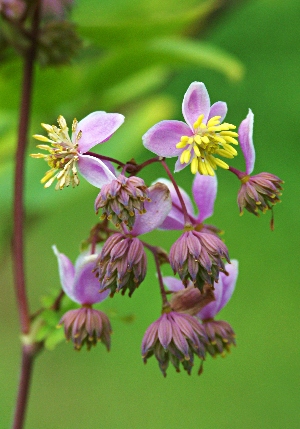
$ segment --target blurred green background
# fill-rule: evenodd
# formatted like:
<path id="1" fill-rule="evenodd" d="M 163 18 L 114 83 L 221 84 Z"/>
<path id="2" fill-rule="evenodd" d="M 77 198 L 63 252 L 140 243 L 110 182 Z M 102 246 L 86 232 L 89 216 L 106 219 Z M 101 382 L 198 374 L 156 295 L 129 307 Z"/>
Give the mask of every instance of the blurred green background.
<path id="1" fill-rule="evenodd" d="M 299 237 L 299 154 L 297 121 L 299 113 L 300 91 L 299 79 L 300 5 L 299 0 L 255 0 L 218 3 L 187 0 L 180 2 L 173 0 L 158 1 L 132 0 L 105 1 L 81 0 L 74 10 L 73 17 L 84 40 L 84 48 L 71 66 L 36 70 L 31 133 L 42 133 L 40 122 L 54 123 L 60 113 L 70 122 L 76 116 L 79 120 L 94 110 L 117 111 L 126 115 L 126 122 L 110 141 L 101 146 L 101 153 L 117 157 L 124 161 L 133 156 L 140 162 L 150 156 L 141 146 L 141 136 L 150 126 L 162 119 L 181 119 L 181 99 L 191 81 L 205 82 L 212 101 L 225 100 L 229 105 L 228 121 L 237 125 L 244 119 L 250 106 L 255 115 L 254 139 L 257 156 L 255 172 L 269 171 L 285 180 L 283 203 L 275 207 L 275 232 L 269 231 L 270 212 L 258 219 L 248 213 L 239 218 L 236 197 L 239 184 L 234 176 L 218 169 L 219 192 L 212 222 L 226 231 L 225 238 L 231 257 L 239 260 L 240 272 L 234 296 L 220 316 L 231 323 L 237 335 L 237 347 L 224 359 L 206 359 L 202 376 L 197 376 L 197 365 L 191 377 L 182 372 L 178 374 L 170 366 L 167 378 L 163 378 L 153 357 L 144 367 L 140 354 L 140 344 L 147 326 L 160 315 L 160 302 L 153 264 L 149 257 L 149 275 L 132 298 L 118 296 L 103 303 L 100 308 L 109 314 L 113 327 L 112 349 L 109 355 L 101 344 L 90 352 L 74 352 L 71 344 L 61 343 L 52 351 L 44 351 L 36 361 L 26 422 L 26 429 L 137 428 L 183 428 L 221 429 L 234 428 L 291 429 L 299 427 Z M 74 261 L 78 253 L 79 245 L 97 219 L 93 211 L 93 202 L 98 190 L 81 181 L 79 188 L 55 192 L 54 187 L 45 190 L 39 182 L 45 171 L 45 163 L 27 157 L 26 193 L 27 221 L 26 263 L 30 302 L 33 311 L 39 308 L 41 297 L 59 289 L 56 261 L 50 248 L 53 243 Z M 0 428 L 9 427 L 15 398 L 20 358 L 19 329 L 12 284 L 10 251 L 12 171 L 21 77 L 21 62 L 13 59 L 0 67 L 1 276 L 2 280 L 0 376 Z M 167 250 L 179 233 L 150 233 L 148 242 L 161 243 Z M 193 178 L 187 169 L 175 177 L 188 192 Z M 157 177 L 157 164 L 143 171 L 143 177 L 149 183 Z M 230 164 L 243 170 L 243 159 L 241 155 Z M 29 153 L 35 152 L 35 141 L 31 138 Z"/>

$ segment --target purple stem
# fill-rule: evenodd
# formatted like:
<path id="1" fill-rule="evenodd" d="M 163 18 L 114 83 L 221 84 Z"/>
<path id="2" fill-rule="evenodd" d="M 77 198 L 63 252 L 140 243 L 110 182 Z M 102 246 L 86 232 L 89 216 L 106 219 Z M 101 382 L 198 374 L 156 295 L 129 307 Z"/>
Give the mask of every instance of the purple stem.
<path id="1" fill-rule="evenodd" d="M 237 176 L 240 180 L 245 176 L 246 176 L 246 173 L 241 172 L 241 171 L 230 166 L 229 168 L 229 172 L 230 171 Z"/>
<path id="2" fill-rule="evenodd" d="M 24 186 L 24 161 L 27 143 L 27 139 L 33 81 L 33 71 L 37 48 L 37 41 L 39 29 L 40 13 L 40 1 L 37 1 L 35 7 L 31 25 L 32 37 L 31 44 L 26 53 L 24 64 L 24 70 L 18 134 L 18 140 L 16 154 L 14 193 L 14 207 L 13 212 L 14 230 L 12 240 L 12 251 L 14 278 L 14 284 L 17 304 L 20 320 L 21 330 L 23 334 L 28 334 L 30 330 L 30 315 L 26 291 L 24 261 L 24 244 L 23 240 L 24 206 L 23 196 Z M 22 352 L 22 357 L 21 372 L 15 412 L 13 425 L 13 429 L 22 429 L 24 421 L 30 383 L 33 359 L 38 350 L 35 344 L 30 345 L 23 345 Z"/>
<path id="3" fill-rule="evenodd" d="M 174 187 L 178 197 L 181 204 L 183 214 L 184 218 L 185 226 L 189 226 L 193 225 L 191 223 L 190 217 L 187 211 L 187 209 L 180 191 L 176 182 L 173 177 L 173 176 L 164 160 L 161 160 L 161 164 L 162 164 L 172 183 Z"/>
<path id="4" fill-rule="evenodd" d="M 163 280 L 161 272 L 159 260 L 157 252 L 157 248 L 154 246 L 152 246 L 147 243 L 143 241 L 142 240 L 143 245 L 149 250 L 151 251 L 154 257 L 157 272 L 158 276 L 160 291 L 162 299 L 162 305 L 163 309 L 164 309 L 171 306 L 170 305 L 167 299 L 166 292 L 164 287 Z"/>
<path id="5" fill-rule="evenodd" d="M 126 165 L 120 161 L 117 160 L 117 159 L 105 156 L 92 152 L 89 151 L 84 154 L 97 158 L 101 160 L 105 160 L 116 163 L 118 165 L 122 167 L 123 167 Z"/>

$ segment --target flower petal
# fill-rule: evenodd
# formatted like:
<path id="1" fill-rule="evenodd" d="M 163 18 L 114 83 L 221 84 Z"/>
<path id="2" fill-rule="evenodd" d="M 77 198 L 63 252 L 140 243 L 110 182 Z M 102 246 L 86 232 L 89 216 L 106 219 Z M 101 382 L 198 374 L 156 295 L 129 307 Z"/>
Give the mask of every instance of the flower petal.
<path id="1" fill-rule="evenodd" d="M 166 287 L 172 292 L 177 292 L 184 289 L 184 286 L 181 280 L 175 278 L 175 277 L 170 276 L 167 276 L 163 277 L 163 282 Z"/>
<path id="2" fill-rule="evenodd" d="M 223 277 L 220 275 L 218 283 L 214 283 L 214 291 L 215 301 L 210 302 L 210 303 L 203 308 L 197 315 L 201 320 L 209 319 L 214 317 L 218 312 L 220 305 L 222 297 L 223 286 L 223 282 L 222 281 Z"/>
<path id="3" fill-rule="evenodd" d="M 62 288 L 67 295 L 74 301 L 78 303 L 80 302 L 75 298 L 73 287 L 74 285 L 75 269 L 72 263 L 67 256 L 59 252 L 56 246 L 53 244 L 52 249 L 57 258 L 59 271 L 60 280 Z"/>
<path id="4" fill-rule="evenodd" d="M 180 161 L 180 155 L 177 161 L 176 160 L 174 172 L 178 172 L 180 171 L 190 164 L 192 159 L 190 159 L 189 163 L 183 163 L 183 165 Z M 183 148 L 182 152 L 184 150 Z"/>
<path id="5" fill-rule="evenodd" d="M 236 283 L 238 274 L 238 261 L 236 260 L 231 260 L 231 264 L 226 264 L 225 267 L 226 271 L 230 274 L 227 276 L 222 273 L 220 275 L 222 278 L 223 287 L 221 301 L 218 307 L 218 312 L 225 306 L 230 299 L 232 295 L 235 288 Z"/>
<path id="6" fill-rule="evenodd" d="M 217 192 L 217 180 L 216 176 L 202 175 L 196 173 L 192 188 L 192 192 L 197 206 L 199 210 L 199 214 L 197 218 L 198 222 L 201 223 L 206 219 L 210 217 L 213 213 L 214 208 L 214 204 Z"/>
<path id="7" fill-rule="evenodd" d="M 184 96 L 182 107 L 182 112 L 186 122 L 190 127 L 193 131 L 193 125 L 202 113 L 204 115 L 203 122 L 207 121 L 210 109 L 210 99 L 206 88 L 203 82 L 193 82 L 189 87 Z"/>
<path id="8" fill-rule="evenodd" d="M 82 259 L 80 264 L 77 264 L 75 276 L 74 281 L 74 295 L 76 300 L 82 304 L 92 304 L 103 301 L 109 294 L 109 290 L 99 293 L 100 288 L 98 279 L 93 271 L 95 267 L 95 262 L 97 258 L 97 254 L 92 254 L 94 255 L 89 255 Z"/>
<path id="9" fill-rule="evenodd" d="M 84 153 L 88 151 L 97 144 L 102 143 L 110 138 L 115 131 L 121 126 L 125 119 L 123 115 L 116 113 L 107 113 L 103 111 L 97 111 L 90 114 L 78 123 L 77 127 L 76 134 L 81 131 L 82 135 L 78 142 L 78 150 L 80 153 Z M 72 140 L 73 142 L 75 138 L 73 133 Z"/>
<path id="10" fill-rule="evenodd" d="M 213 117 L 216 116 L 221 116 L 220 120 L 220 124 L 223 121 L 226 116 L 227 112 L 227 105 L 225 102 L 219 101 L 218 101 L 211 106 L 210 111 L 208 118 L 208 120 Z"/>
<path id="11" fill-rule="evenodd" d="M 144 206 L 146 210 L 146 213 L 141 215 L 137 214 L 133 228 L 131 232 L 130 231 L 131 235 L 136 236 L 140 235 L 153 230 L 159 227 L 162 223 L 170 211 L 172 207 L 172 203 L 171 199 L 170 192 L 166 185 L 159 182 L 149 188 L 149 197 L 151 200 L 151 202 L 145 202 Z"/>
<path id="12" fill-rule="evenodd" d="M 182 149 L 177 149 L 176 144 L 180 142 L 182 136 L 191 136 L 192 132 L 186 124 L 182 122 L 173 120 L 166 120 L 158 123 L 148 130 L 142 137 L 144 146 L 149 150 L 159 156 L 168 157 L 174 157 L 179 155 L 182 151 Z"/>
<path id="13" fill-rule="evenodd" d="M 99 159 L 89 155 L 79 155 L 78 164 L 78 168 L 80 172 L 85 179 L 94 186 L 100 188 L 105 184 L 110 183 L 111 181 L 116 179 L 116 177 L 106 165 Z"/>
<path id="14" fill-rule="evenodd" d="M 246 118 L 241 123 L 238 132 L 240 145 L 244 155 L 246 166 L 246 174 L 251 174 L 254 168 L 255 158 L 255 151 L 253 141 L 253 127 L 254 117 L 253 112 L 249 108 L 249 112 Z"/>
<path id="15" fill-rule="evenodd" d="M 160 229 L 182 229 L 184 226 L 184 219 L 180 202 L 174 187 L 171 181 L 163 178 L 159 178 L 158 181 L 166 185 L 170 191 L 172 202 L 172 208 L 162 225 L 161 224 Z M 193 205 L 189 196 L 181 187 L 179 187 L 181 194 L 187 209 L 188 214 L 194 217 L 194 210 Z"/>

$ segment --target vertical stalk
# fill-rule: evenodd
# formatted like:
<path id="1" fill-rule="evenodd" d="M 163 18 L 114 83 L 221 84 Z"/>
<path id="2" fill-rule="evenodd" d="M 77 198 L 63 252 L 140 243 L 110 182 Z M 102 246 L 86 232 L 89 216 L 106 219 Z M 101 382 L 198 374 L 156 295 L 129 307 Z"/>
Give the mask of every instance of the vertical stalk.
<path id="1" fill-rule="evenodd" d="M 25 55 L 20 111 L 16 157 L 14 189 L 14 196 L 13 217 L 14 227 L 12 241 L 12 252 L 14 279 L 14 284 L 17 304 L 20 320 L 21 330 L 24 335 L 28 334 L 30 330 L 30 315 L 26 291 L 24 260 L 24 242 L 23 238 L 24 220 L 24 164 L 27 141 L 32 93 L 34 65 L 37 50 L 40 15 L 40 0 L 38 0 L 35 5 L 34 13 L 33 13 L 30 30 L 31 34 L 30 45 Z M 23 427 L 31 377 L 33 360 L 39 346 L 35 344 L 29 345 L 24 344 L 22 348 L 22 354 L 21 371 L 19 384 L 13 425 L 13 429 L 20 429 Z"/>

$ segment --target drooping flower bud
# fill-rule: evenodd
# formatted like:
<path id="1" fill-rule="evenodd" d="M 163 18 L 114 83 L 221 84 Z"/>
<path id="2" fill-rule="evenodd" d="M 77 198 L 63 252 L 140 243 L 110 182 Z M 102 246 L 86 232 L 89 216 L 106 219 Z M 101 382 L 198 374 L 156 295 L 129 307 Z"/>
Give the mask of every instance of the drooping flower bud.
<path id="1" fill-rule="evenodd" d="M 88 305 L 83 305 L 80 309 L 71 310 L 64 314 L 60 321 L 58 326 L 64 325 L 65 336 L 68 341 L 72 340 L 75 350 L 80 350 L 85 343 L 89 351 L 93 345 L 94 347 L 101 340 L 109 352 L 110 346 L 110 337 L 112 330 L 108 317 L 103 312 L 93 309 Z"/>
<path id="2" fill-rule="evenodd" d="M 202 325 L 208 338 L 209 342 L 206 346 L 206 351 L 213 357 L 219 354 L 223 357 L 225 356 L 225 351 L 230 352 L 230 345 L 236 345 L 235 334 L 231 326 L 228 322 L 220 320 L 206 319 L 208 320 L 203 320 Z"/>
<path id="3" fill-rule="evenodd" d="M 193 317 L 187 314 L 179 313 L 173 311 L 163 314 L 160 318 L 149 326 L 144 336 L 142 343 L 142 356 L 145 364 L 148 358 L 154 355 L 158 361 L 160 369 L 165 377 L 169 362 L 174 366 L 177 372 L 180 372 L 180 363 L 182 363 L 184 369 L 190 375 L 194 362 L 194 353 L 202 360 L 205 358 L 205 349 L 207 341 L 203 328 L 199 322 Z"/>
<path id="4" fill-rule="evenodd" d="M 143 245 L 139 239 L 135 237 L 131 238 L 127 237 L 120 233 L 116 233 L 109 237 L 104 245 L 101 253 L 96 263 L 95 275 L 99 278 L 100 284 L 100 292 L 104 291 L 108 289 L 111 291 L 110 295 L 113 296 L 115 292 L 119 292 L 122 288 L 122 294 L 123 296 L 128 288 L 129 292 L 129 296 L 131 296 L 135 290 L 145 278 L 147 266 L 147 260 Z"/>
<path id="5" fill-rule="evenodd" d="M 264 213 L 268 210 L 272 209 L 273 205 L 280 201 L 279 197 L 281 194 L 282 188 L 281 186 L 283 182 L 280 178 L 270 173 L 264 172 L 253 176 L 245 175 L 241 180 L 242 185 L 238 193 L 238 197 L 237 200 L 241 216 L 244 208 L 255 215 L 259 217 L 259 210 Z"/>
<path id="6" fill-rule="evenodd" d="M 103 214 L 102 214 L 101 219 L 109 219 L 118 228 L 123 221 L 130 231 L 131 230 L 135 221 L 136 213 L 142 214 L 146 212 L 144 205 L 145 201 L 151 201 L 149 197 L 149 193 L 145 184 L 144 180 L 136 176 L 133 176 L 128 178 L 121 174 L 113 181 L 103 186 L 95 202 L 95 207 L 97 214 L 99 209 L 102 209 Z"/>
<path id="7" fill-rule="evenodd" d="M 189 278 L 191 279 L 195 286 L 202 292 L 204 284 L 206 283 L 213 287 L 214 283 L 218 281 L 220 271 L 226 273 L 225 266 L 222 258 L 230 262 L 227 248 L 223 242 L 215 235 L 192 230 L 184 232 L 178 240 L 171 246 L 169 258 L 171 266 L 175 274 L 178 273 L 184 285 L 187 286 Z"/>

